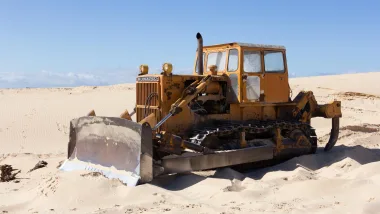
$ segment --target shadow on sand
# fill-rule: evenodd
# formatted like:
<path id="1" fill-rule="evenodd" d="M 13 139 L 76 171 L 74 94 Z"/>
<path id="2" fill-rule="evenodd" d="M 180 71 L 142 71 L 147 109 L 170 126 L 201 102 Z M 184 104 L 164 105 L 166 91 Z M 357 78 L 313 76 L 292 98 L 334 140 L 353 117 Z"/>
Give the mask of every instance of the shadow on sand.
<path id="1" fill-rule="evenodd" d="M 213 173 L 209 173 L 212 175 L 199 175 L 192 173 L 186 173 L 164 176 L 156 178 L 152 183 L 152 184 L 171 191 L 178 191 L 194 185 L 202 181 L 207 178 L 213 178 L 233 180 L 234 179 L 242 180 L 247 177 L 257 180 L 262 178 L 267 173 L 277 171 L 292 171 L 299 167 L 306 168 L 313 171 L 326 167 L 343 160 L 347 158 L 357 161 L 361 165 L 370 163 L 380 161 L 380 149 L 368 148 L 359 145 L 350 147 L 348 146 L 340 145 L 334 147 L 330 152 L 323 152 L 323 148 L 319 148 L 316 154 L 297 157 L 291 159 L 271 166 L 265 167 L 253 166 L 248 169 L 246 165 L 244 170 L 233 168 L 233 170 L 229 167 L 218 169 Z"/>

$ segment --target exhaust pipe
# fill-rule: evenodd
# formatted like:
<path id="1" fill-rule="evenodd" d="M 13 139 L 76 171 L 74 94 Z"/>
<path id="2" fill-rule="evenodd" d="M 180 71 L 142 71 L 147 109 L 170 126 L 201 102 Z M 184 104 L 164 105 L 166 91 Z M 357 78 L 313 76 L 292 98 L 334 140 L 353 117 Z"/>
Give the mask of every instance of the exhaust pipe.
<path id="1" fill-rule="evenodd" d="M 198 41 L 198 50 L 197 48 L 198 54 L 198 63 L 197 61 L 198 67 L 198 71 L 199 75 L 203 75 L 204 72 L 203 71 L 204 66 L 203 65 L 203 39 L 200 33 L 198 32 L 196 35 L 196 37 Z"/>

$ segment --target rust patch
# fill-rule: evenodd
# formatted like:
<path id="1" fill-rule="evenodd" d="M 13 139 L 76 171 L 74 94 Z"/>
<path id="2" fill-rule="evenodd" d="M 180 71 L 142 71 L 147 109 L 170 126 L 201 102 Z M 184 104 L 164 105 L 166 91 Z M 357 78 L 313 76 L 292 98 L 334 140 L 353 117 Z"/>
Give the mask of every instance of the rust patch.
<path id="1" fill-rule="evenodd" d="M 170 90 L 180 89 L 180 83 L 174 83 L 168 86 L 168 87 L 164 89 L 164 92 L 166 92 Z"/>
<path id="2" fill-rule="evenodd" d="M 172 92 L 170 91 L 168 91 L 165 93 L 167 97 L 167 100 L 171 100 L 171 98 Z"/>

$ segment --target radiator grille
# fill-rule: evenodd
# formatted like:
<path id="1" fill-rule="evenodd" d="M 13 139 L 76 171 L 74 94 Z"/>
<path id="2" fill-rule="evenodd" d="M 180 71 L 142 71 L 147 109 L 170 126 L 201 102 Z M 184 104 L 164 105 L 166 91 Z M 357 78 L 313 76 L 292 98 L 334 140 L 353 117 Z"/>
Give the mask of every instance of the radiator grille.
<path id="1" fill-rule="evenodd" d="M 136 113 L 136 118 L 138 122 L 142 120 L 145 116 L 147 116 L 151 113 L 155 113 L 157 117 L 156 119 L 159 120 L 160 116 L 160 112 L 158 108 L 160 107 L 160 97 L 159 84 L 158 82 L 150 83 L 152 82 L 148 82 L 146 83 L 137 83 L 136 88 L 136 100 L 137 104 Z M 149 103 L 146 103 L 148 98 L 151 94 L 152 97 L 150 99 L 150 107 L 148 110 Z M 145 107 L 146 105 L 147 109 L 145 111 Z"/>
<path id="2" fill-rule="evenodd" d="M 150 94 L 154 93 L 158 94 L 154 97 L 152 98 L 150 104 L 152 106 L 158 106 L 159 103 L 157 97 L 158 99 L 157 95 L 160 95 L 159 94 L 158 87 L 158 83 L 137 83 L 136 93 L 137 101 L 137 105 L 145 105 L 145 103 L 147 99 Z"/>

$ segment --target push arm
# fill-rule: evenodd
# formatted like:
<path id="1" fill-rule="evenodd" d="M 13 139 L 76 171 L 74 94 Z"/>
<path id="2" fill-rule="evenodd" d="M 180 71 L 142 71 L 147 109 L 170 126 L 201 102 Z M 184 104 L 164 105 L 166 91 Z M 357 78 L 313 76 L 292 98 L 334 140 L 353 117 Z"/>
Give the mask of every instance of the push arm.
<path id="1" fill-rule="evenodd" d="M 181 112 L 183 108 L 195 98 L 203 91 L 211 80 L 211 76 L 209 75 L 205 77 L 202 80 L 193 82 L 193 83 L 184 90 L 181 97 L 174 103 L 172 105 L 168 115 L 167 115 L 160 121 L 157 124 L 157 125 L 152 129 L 155 130 L 159 127 L 167 120 L 172 116 L 173 116 Z"/>
<path id="2" fill-rule="evenodd" d="M 182 111 L 182 108 L 186 106 L 189 103 L 195 98 L 199 95 L 198 94 L 202 92 L 206 87 L 211 80 L 210 75 L 206 76 L 206 77 L 199 81 L 196 81 L 185 89 L 181 96 L 176 102 L 172 104 L 170 112 L 173 116 L 176 114 L 177 114 Z"/>

